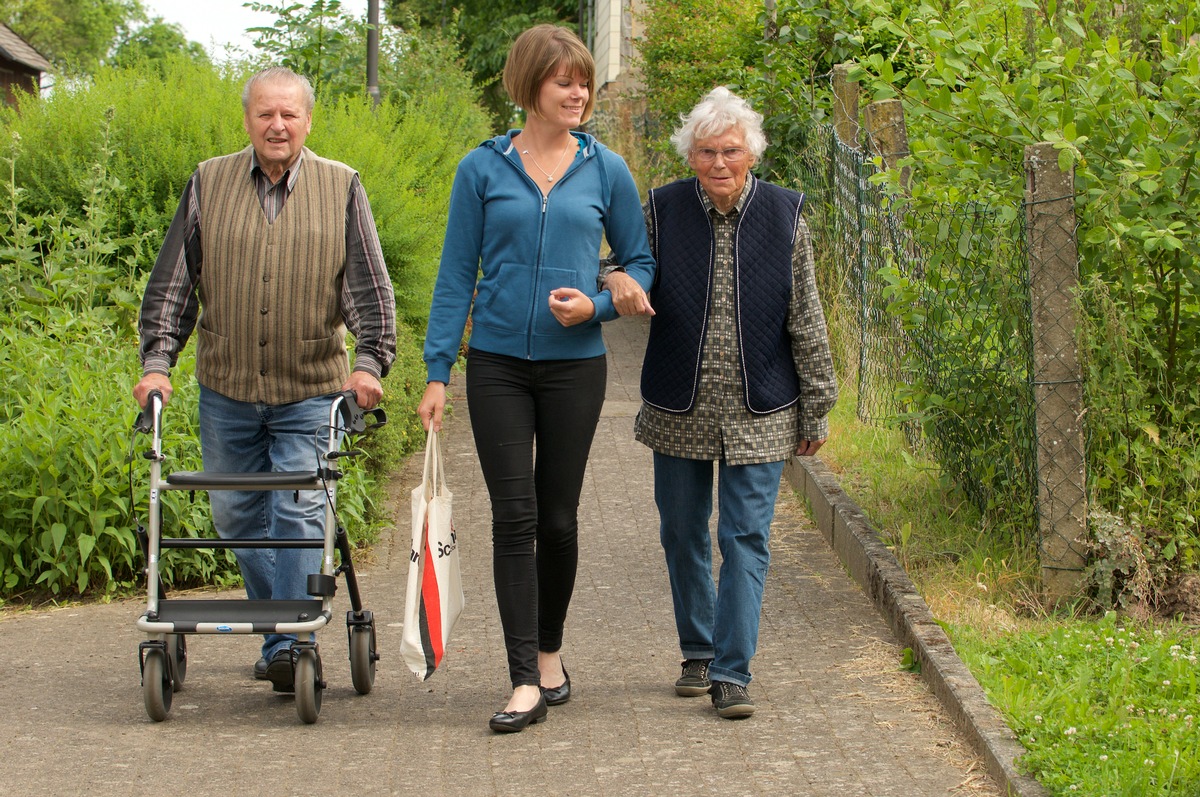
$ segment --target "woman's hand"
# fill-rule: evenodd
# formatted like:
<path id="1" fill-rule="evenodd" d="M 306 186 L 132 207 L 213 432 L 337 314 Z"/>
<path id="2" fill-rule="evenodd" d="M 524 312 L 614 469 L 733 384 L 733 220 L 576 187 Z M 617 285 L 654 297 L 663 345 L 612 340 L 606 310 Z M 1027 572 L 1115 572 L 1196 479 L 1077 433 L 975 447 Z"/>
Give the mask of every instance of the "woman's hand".
<path id="1" fill-rule="evenodd" d="M 446 385 L 442 382 L 432 381 L 428 383 L 422 399 L 419 404 L 417 412 L 423 426 L 427 432 L 431 430 L 440 432 L 442 427 L 443 413 L 446 400 Z"/>
<path id="2" fill-rule="evenodd" d="M 604 289 L 609 291 L 612 296 L 614 306 L 620 316 L 637 315 L 656 315 L 646 293 L 635 279 L 624 272 L 614 271 L 605 276 Z"/>
<path id="3" fill-rule="evenodd" d="M 820 440 L 801 440 L 795 452 L 797 456 L 811 456 L 815 455 L 825 442 L 825 438 Z"/>
<path id="4" fill-rule="evenodd" d="M 595 315 L 595 308 L 593 302 L 587 295 L 576 289 L 570 288 L 559 288 L 551 291 L 549 298 L 550 311 L 564 328 L 590 321 Z"/>

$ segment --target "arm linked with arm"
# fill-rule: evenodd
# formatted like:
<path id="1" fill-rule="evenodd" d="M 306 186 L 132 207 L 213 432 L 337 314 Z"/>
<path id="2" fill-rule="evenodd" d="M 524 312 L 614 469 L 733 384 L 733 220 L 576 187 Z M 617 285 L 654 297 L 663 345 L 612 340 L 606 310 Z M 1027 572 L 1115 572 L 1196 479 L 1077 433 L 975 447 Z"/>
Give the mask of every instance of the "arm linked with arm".
<path id="1" fill-rule="evenodd" d="M 609 257 L 602 261 L 598 282 L 601 290 L 606 290 L 611 294 L 614 307 L 619 315 L 656 315 L 647 295 L 657 273 L 657 266 L 654 255 L 651 251 L 651 261 L 653 268 L 649 276 L 649 283 L 644 284 L 630 273 L 614 251 Z M 649 248 L 653 239 L 653 218 L 649 208 L 649 202 L 642 206 L 643 224 L 646 231 L 646 246 Z"/>
<path id="2" fill-rule="evenodd" d="M 656 265 L 647 235 L 645 217 L 633 178 L 624 162 L 618 156 L 612 155 L 617 164 L 609 166 L 611 189 L 609 211 L 606 217 L 605 232 L 612 251 L 609 265 L 620 267 L 609 269 L 610 273 L 627 275 L 633 281 L 620 287 L 617 280 L 602 282 L 602 288 L 610 292 L 613 308 L 600 314 L 600 321 L 612 320 L 617 314 L 652 313 L 645 295 L 653 282 Z"/>

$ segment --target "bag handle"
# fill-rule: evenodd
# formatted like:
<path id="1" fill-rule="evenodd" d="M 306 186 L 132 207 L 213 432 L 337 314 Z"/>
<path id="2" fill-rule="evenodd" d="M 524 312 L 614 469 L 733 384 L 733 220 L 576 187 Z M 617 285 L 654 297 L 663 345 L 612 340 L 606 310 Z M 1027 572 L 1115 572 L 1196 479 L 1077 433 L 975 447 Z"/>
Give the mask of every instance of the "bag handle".
<path id="1" fill-rule="evenodd" d="M 424 493 L 427 501 L 445 491 L 446 481 L 444 471 L 444 459 L 441 452 L 440 439 L 437 432 L 431 429 L 427 434 L 423 478 Z"/>

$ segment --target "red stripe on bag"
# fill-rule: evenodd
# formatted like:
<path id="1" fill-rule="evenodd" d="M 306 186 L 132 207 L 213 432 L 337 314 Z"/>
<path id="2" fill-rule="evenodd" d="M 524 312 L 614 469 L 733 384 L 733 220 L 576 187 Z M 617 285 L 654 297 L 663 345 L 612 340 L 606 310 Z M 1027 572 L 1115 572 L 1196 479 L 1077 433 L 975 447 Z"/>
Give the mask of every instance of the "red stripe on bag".
<path id="1" fill-rule="evenodd" d="M 442 627 L 441 597 L 437 580 L 435 563 L 435 552 L 430 549 L 429 540 L 429 523 L 427 514 L 425 519 L 424 542 L 421 594 L 421 630 L 426 652 L 426 660 L 431 673 L 440 663 L 444 654 Z"/>

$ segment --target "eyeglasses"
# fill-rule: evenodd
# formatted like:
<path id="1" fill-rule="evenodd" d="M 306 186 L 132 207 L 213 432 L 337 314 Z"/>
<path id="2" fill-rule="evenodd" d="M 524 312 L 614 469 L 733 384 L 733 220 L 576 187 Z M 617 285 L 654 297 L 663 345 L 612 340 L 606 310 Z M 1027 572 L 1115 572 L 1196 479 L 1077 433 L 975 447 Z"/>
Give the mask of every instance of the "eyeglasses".
<path id="1" fill-rule="evenodd" d="M 702 163 L 713 163 L 718 155 L 722 156 L 725 162 L 730 163 L 738 162 L 744 159 L 747 154 L 747 150 L 743 148 L 730 148 L 719 150 L 707 148 L 692 150 L 692 154 L 696 160 Z"/>

